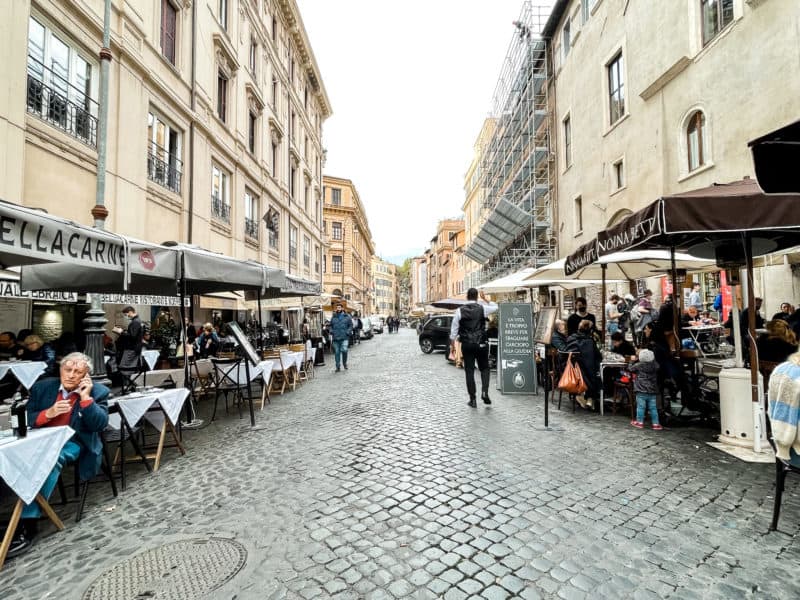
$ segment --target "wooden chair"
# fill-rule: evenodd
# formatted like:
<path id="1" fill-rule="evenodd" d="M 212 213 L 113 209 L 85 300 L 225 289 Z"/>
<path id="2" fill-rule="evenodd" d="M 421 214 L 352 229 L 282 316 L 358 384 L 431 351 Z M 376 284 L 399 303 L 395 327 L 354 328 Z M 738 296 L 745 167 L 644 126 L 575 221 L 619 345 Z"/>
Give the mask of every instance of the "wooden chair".
<path id="1" fill-rule="evenodd" d="M 282 355 L 280 350 L 276 350 L 272 351 L 265 351 L 264 358 L 267 360 L 277 361 L 279 365 L 279 370 L 273 370 L 270 380 L 269 391 L 278 393 L 282 395 L 289 383 L 289 373 L 283 362 Z"/>
<path id="2" fill-rule="evenodd" d="M 627 382 L 615 381 L 612 398 L 612 415 L 617 415 L 617 401 L 621 405 L 627 403 L 630 407 L 631 419 L 634 419 L 635 415 L 635 396 L 632 381 Z"/>
<path id="3" fill-rule="evenodd" d="M 290 349 L 280 350 L 282 367 L 283 367 L 287 375 L 287 385 L 291 386 L 293 392 L 296 388 L 298 378 L 297 369 L 293 358 L 290 354 Z"/>
<path id="4" fill-rule="evenodd" d="M 295 352 L 303 352 L 303 359 L 299 368 L 298 369 L 295 364 L 298 382 L 307 381 L 309 378 L 307 368 L 308 358 L 306 345 L 302 344 L 297 344 L 290 347 L 290 351 Z"/>

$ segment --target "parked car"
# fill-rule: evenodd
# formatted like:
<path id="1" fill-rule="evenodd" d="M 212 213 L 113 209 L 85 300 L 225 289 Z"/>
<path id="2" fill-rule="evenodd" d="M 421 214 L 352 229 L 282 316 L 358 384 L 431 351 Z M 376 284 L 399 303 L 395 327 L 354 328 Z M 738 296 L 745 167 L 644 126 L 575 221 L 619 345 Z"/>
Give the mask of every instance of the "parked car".
<path id="1" fill-rule="evenodd" d="M 429 354 L 435 349 L 442 349 L 446 351 L 449 349 L 450 342 L 449 338 L 453 315 L 437 315 L 425 322 L 420 331 L 418 340 L 420 348 L 424 353 Z"/>
<path id="2" fill-rule="evenodd" d="M 372 339 L 374 335 L 372 327 L 372 323 L 370 319 L 366 317 L 361 318 L 362 324 L 362 328 L 360 334 L 360 339 Z"/>
<path id="3" fill-rule="evenodd" d="M 372 317 L 372 328 L 374 333 L 378 334 L 382 334 L 384 331 L 384 322 L 382 318 L 378 317 Z"/>

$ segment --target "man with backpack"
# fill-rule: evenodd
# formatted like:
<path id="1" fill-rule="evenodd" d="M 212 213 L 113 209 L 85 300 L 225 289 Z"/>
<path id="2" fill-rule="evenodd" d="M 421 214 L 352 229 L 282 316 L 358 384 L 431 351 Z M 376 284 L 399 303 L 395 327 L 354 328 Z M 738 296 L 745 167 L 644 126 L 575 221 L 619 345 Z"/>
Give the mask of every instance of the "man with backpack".
<path id="1" fill-rule="evenodd" d="M 456 310 L 451 327 L 450 338 L 452 342 L 458 338 L 461 344 L 467 389 L 469 396 L 468 405 L 473 408 L 477 407 L 476 400 L 476 389 L 474 377 L 476 359 L 481 376 L 482 399 L 484 404 L 491 404 L 488 392 L 490 380 L 488 339 L 486 332 L 486 318 L 498 310 L 497 303 L 487 301 L 483 291 L 479 292 L 482 302 L 478 303 L 479 294 L 477 288 L 470 288 L 467 292 L 467 304 L 463 305 Z"/>

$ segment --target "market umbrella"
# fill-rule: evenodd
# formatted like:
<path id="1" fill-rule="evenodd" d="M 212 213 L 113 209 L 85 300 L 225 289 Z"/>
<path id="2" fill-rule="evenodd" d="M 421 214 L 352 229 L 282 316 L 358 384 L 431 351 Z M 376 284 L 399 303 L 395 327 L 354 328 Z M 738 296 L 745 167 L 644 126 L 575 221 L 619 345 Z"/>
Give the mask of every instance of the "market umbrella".
<path id="1" fill-rule="evenodd" d="M 800 194 L 765 194 L 753 179 L 747 179 L 726 184 L 715 184 L 709 187 L 662 197 L 629 216 L 614 226 L 598 233 L 596 241 L 598 257 L 604 257 L 620 251 L 638 249 L 668 248 L 673 252 L 677 249 L 701 258 L 713 259 L 720 268 L 737 268 L 746 267 L 748 279 L 749 333 L 752 358 L 756 358 L 753 276 L 753 257 L 788 248 L 800 244 Z M 758 366 L 756 360 L 751 360 L 751 385 L 755 424 L 760 423 L 760 405 L 758 393 Z M 757 429 L 755 438 L 756 450 L 760 449 L 760 433 Z M 734 325 L 738 330 L 738 320 L 734 318 Z"/>
<path id="2" fill-rule="evenodd" d="M 751 141 L 748 145 L 751 149 L 758 183 L 765 192 L 772 193 L 800 192 L 800 121 L 797 121 Z"/>
<path id="3" fill-rule="evenodd" d="M 438 308 L 446 309 L 450 310 L 454 310 L 470 302 L 464 299 L 452 298 L 447 298 L 428 303 L 430 304 L 428 305 Z"/>

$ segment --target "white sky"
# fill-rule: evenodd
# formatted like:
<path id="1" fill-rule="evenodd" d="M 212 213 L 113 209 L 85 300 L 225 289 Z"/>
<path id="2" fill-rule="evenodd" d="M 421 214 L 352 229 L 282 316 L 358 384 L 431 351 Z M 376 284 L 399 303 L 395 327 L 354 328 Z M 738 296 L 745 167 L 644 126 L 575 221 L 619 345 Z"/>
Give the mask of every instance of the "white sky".
<path id="1" fill-rule="evenodd" d="M 473 144 L 491 107 L 492 96 L 523 0 L 407 0 L 399 3 L 386 0 L 297 0 L 334 114 L 323 125 L 323 146 L 328 150 L 324 174 L 352 179 L 364 204 L 378 255 L 395 262 L 420 253 L 435 233 L 438 219 L 460 215 L 464 199 L 463 178 L 473 156 Z M 550 4 L 550 0 L 539 0 L 536 5 Z"/>

